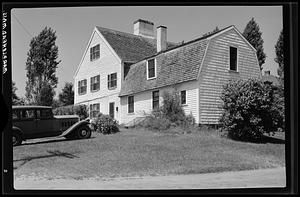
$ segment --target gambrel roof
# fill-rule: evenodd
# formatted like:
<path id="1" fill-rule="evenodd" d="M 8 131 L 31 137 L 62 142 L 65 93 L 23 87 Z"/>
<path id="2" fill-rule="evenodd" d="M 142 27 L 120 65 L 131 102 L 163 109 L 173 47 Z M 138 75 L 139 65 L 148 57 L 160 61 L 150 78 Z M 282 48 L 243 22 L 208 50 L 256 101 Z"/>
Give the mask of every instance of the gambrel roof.
<path id="1" fill-rule="evenodd" d="M 229 26 L 219 31 L 214 33 L 191 41 L 153 55 L 150 55 L 142 61 L 132 65 L 125 79 L 121 89 L 120 96 L 124 96 L 144 91 L 149 90 L 193 80 L 197 80 L 201 67 L 208 45 L 210 39 L 230 29 L 234 29 L 239 33 L 234 26 Z M 146 71 L 147 60 L 152 58 L 156 58 L 156 63 L 157 75 L 155 79 L 147 80 Z"/>
<path id="2" fill-rule="evenodd" d="M 106 40 L 118 55 L 124 62 L 128 61 L 129 62 L 136 62 L 141 60 L 149 56 L 156 54 L 157 51 L 156 46 L 156 39 L 147 38 L 141 36 L 123 32 L 118 31 L 102 27 L 101 27 L 96 26 L 97 30 L 101 33 Z M 169 49 L 174 47 L 178 45 L 178 44 L 170 42 L 167 43 L 167 48 Z"/>

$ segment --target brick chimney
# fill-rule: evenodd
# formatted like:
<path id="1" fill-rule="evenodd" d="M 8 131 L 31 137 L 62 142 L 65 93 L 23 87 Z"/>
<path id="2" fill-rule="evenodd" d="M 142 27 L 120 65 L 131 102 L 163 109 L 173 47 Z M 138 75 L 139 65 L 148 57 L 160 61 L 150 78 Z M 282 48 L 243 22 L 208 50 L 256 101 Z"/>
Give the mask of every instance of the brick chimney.
<path id="1" fill-rule="evenodd" d="M 140 19 L 138 19 L 138 20 L 134 22 L 134 35 L 137 35 L 149 38 L 154 38 L 154 23 L 152 22 Z"/>
<path id="2" fill-rule="evenodd" d="M 268 70 L 264 72 L 266 76 L 267 75 L 270 75 L 270 70 Z"/>
<path id="3" fill-rule="evenodd" d="M 158 28 L 157 26 L 157 52 L 159 52 L 167 49 L 167 27 L 163 26 L 159 26 Z"/>

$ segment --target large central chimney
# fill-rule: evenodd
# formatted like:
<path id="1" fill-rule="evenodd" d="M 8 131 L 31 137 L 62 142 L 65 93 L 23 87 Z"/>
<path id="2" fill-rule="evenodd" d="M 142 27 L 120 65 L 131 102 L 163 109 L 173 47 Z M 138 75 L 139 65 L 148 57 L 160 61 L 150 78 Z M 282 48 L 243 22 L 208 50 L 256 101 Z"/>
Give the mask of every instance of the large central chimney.
<path id="1" fill-rule="evenodd" d="M 138 19 L 138 20 L 134 22 L 134 35 L 137 35 L 149 38 L 154 38 L 154 23 L 152 22 L 140 19 Z"/>
<path id="2" fill-rule="evenodd" d="M 158 28 L 157 26 L 157 52 L 159 52 L 167 49 L 167 27 L 163 26 L 159 26 Z"/>

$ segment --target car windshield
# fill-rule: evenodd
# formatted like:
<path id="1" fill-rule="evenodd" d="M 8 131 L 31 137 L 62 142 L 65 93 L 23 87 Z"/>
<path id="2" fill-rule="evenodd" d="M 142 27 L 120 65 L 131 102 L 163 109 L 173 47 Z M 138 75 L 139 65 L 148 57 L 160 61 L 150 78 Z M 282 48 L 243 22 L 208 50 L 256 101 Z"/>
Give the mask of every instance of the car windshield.
<path id="1" fill-rule="evenodd" d="M 34 112 L 34 110 L 29 109 L 27 110 L 23 110 L 22 113 L 22 119 L 33 119 L 35 115 Z"/>

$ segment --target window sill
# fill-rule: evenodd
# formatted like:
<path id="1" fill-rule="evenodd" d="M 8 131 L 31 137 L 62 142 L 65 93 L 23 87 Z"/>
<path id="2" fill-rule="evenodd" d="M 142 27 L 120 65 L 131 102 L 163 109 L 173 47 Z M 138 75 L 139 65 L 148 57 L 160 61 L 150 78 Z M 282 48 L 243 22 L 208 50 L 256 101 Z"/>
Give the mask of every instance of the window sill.
<path id="1" fill-rule="evenodd" d="M 237 73 L 238 74 L 240 72 L 233 70 L 228 70 L 229 73 Z"/>
<path id="2" fill-rule="evenodd" d="M 147 78 L 147 80 L 152 80 L 157 78 L 155 77 L 151 77 L 153 78 Z"/>
<path id="3" fill-rule="evenodd" d="M 107 89 L 109 90 L 113 90 L 117 88 L 117 86 L 113 87 Z"/>
<path id="4" fill-rule="evenodd" d="M 126 114 L 128 115 L 135 115 L 135 113 L 133 112 L 129 113 Z"/>
<path id="5" fill-rule="evenodd" d="M 181 104 L 182 107 L 187 107 L 189 105 L 187 104 Z"/>
<path id="6" fill-rule="evenodd" d="M 97 92 L 101 89 L 96 89 L 98 90 L 91 90 L 91 93 Z"/>
<path id="7" fill-rule="evenodd" d="M 82 96 L 80 95 L 85 95 L 87 93 L 80 93 L 77 95 Z"/>

